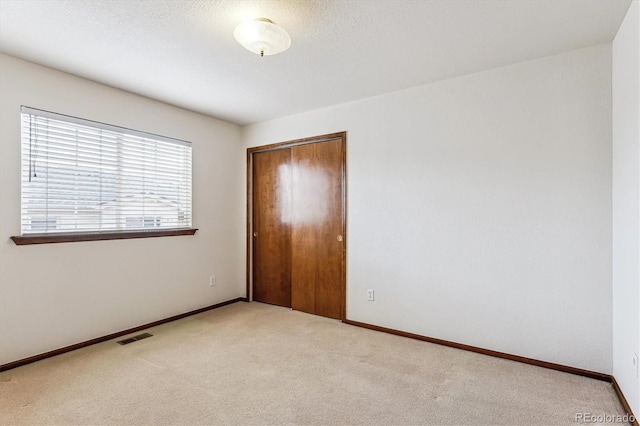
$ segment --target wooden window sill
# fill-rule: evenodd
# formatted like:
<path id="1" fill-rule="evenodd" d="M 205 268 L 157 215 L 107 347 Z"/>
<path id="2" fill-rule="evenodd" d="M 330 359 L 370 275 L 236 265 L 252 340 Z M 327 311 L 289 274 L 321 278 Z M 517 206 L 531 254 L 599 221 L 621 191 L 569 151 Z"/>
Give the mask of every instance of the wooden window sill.
<path id="1" fill-rule="evenodd" d="M 17 245 L 24 245 L 43 244 L 72 242 L 93 241 L 140 238 L 175 236 L 194 235 L 198 229 L 194 228 L 181 229 L 171 229 L 147 231 L 131 231 L 109 232 L 68 233 L 52 234 L 34 234 L 10 237 L 13 242 Z"/>

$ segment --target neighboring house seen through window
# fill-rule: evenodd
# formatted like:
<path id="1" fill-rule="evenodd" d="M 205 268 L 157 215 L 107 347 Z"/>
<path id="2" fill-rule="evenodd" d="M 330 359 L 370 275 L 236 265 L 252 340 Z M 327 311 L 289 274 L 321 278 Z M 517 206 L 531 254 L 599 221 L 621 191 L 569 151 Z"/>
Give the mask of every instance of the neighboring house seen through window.
<path id="1" fill-rule="evenodd" d="M 152 228 L 161 226 L 161 217 L 157 216 L 158 217 L 126 217 L 126 228 L 132 228 L 136 229 L 143 228 Z"/>
<path id="2" fill-rule="evenodd" d="M 101 232 L 192 228 L 192 149 L 190 143 L 169 138 L 30 108 L 22 107 L 22 235 L 37 234 Z"/>
<path id="3" fill-rule="evenodd" d="M 57 225 L 57 220 L 54 218 L 46 218 L 38 219 L 32 218 L 29 222 L 30 230 L 36 232 L 44 232 L 49 229 L 56 229 Z"/>

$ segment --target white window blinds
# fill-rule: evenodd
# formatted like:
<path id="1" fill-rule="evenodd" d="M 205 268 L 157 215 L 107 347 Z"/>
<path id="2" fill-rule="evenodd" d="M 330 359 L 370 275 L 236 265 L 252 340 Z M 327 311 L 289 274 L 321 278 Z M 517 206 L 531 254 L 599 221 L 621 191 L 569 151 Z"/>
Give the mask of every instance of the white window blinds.
<path id="1" fill-rule="evenodd" d="M 21 123 L 22 143 L 22 234 L 37 234 L 155 230 L 183 228 L 192 228 L 192 154 L 191 143 L 26 107 L 22 107 Z"/>

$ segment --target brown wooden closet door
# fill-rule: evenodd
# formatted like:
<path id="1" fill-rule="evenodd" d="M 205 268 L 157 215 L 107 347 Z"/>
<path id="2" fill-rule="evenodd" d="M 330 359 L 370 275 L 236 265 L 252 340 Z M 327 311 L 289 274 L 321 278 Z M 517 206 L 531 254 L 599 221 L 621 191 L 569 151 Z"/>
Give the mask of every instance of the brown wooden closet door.
<path id="1" fill-rule="evenodd" d="M 291 307 L 291 230 L 290 226 L 291 208 L 291 185 L 290 148 L 273 151 L 254 153 L 253 159 L 253 300 L 282 306 Z"/>
<path id="2" fill-rule="evenodd" d="M 291 247 L 292 258 L 291 262 L 292 304 L 293 309 L 337 319 L 342 317 L 344 299 L 343 246 L 342 238 L 344 231 L 343 192 L 343 143 L 341 139 L 332 141 L 295 146 L 291 148 L 292 188 Z"/>

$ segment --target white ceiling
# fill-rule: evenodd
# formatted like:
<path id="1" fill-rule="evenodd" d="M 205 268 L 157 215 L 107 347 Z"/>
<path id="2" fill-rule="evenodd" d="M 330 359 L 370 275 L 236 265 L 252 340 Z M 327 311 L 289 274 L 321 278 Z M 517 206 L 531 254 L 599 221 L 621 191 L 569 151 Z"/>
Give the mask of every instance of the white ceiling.
<path id="1" fill-rule="evenodd" d="M 367 0 L 272 0 L 262 1 L 228 0 L 0 0 L 0 51 L 116 87 L 239 124 L 251 123 L 354 100 L 501 66 L 612 41 L 631 0 Z M 242 48 L 233 38 L 233 30 L 240 21 L 265 16 L 285 28 L 292 37 L 292 47 L 280 55 L 262 58 Z"/>

